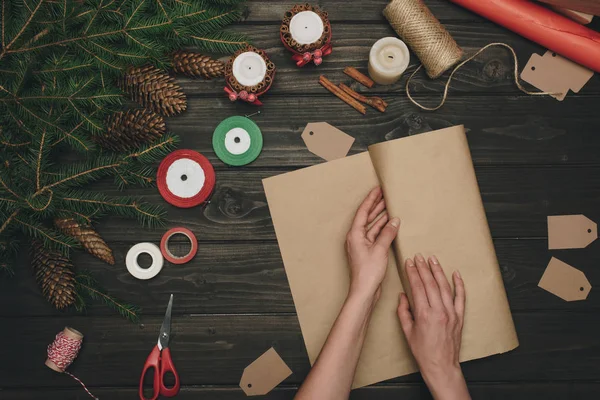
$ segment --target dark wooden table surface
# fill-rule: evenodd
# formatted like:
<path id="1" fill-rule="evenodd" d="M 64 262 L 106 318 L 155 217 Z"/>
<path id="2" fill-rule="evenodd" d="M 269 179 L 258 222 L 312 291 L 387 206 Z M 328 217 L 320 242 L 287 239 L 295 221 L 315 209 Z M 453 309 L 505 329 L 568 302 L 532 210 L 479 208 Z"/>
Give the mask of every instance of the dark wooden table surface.
<path id="1" fill-rule="evenodd" d="M 179 78 L 188 96 L 188 111 L 168 121 L 169 129 L 182 137 L 181 148 L 197 149 L 214 163 L 218 184 L 210 206 L 185 210 L 168 206 L 168 228 L 182 225 L 191 228 L 200 240 L 197 257 L 183 266 L 167 265 L 157 277 L 146 282 L 136 280 L 127 273 L 123 259 L 130 246 L 141 241 L 159 242 L 164 230 L 145 230 L 130 221 L 111 217 L 98 227 L 115 252 L 117 264 L 110 267 L 85 254 L 76 255 L 76 266 L 88 268 L 112 294 L 143 307 L 140 324 L 128 323 L 100 304 L 91 305 L 85 315 L 55 312 L 40 296 L 28 265 L 22 265 L 14 280 L 0 280 L 0 399 L 88 399 L 77 383 L 44 367 L 45 347 L 66 324 L 86 333 L 83 350 L 71 368 L 101 399 L 136 399 L 140 370 L 156 339 L 169 293 L 174 293 L 172 353 L 183 384 L 179 399 L 244 399 L 238 385 L 244 367 L 273 345 L 295 373 L 266 398 L 290 399 L 310 369 L 260 179 L 322 162 L 306 150 L 299 135 L 307 122 L 326 121 L 357 138 L 351 153 L 363 152 L 370 144 L 457 124 L 464 124 L 521 345 L 510 353 L 464 364 L 464 372 L 475 399 L 536 399 L 597 398 L 600 391 L 600 298 L 593 289 L 586 301 L 568 303 L 538 288 L 537 283 L 552 255 L 584 271 L 593 285 L 600 285 L 600 241 L 583 250 L 547 251 L 547 214 L 582 213 L 600 222 L 600 79 L 595 75 L 579 94 L 569 94 L 564 102 L 521 94 L 512 81 L 513 61 L 504 49 L 491 49 L 456 74 L 446 106 L 434 113 L 420 111 L 405 98 L 404 80 L 392 86 L 377 86 L 368 93 L 383 96 L 390 106 L 384 115 L 370 108 L 364 117 L 326 92 L 318 83 L 318 76 L 325 73 L 332 81 L 351 81 L 341 72 L 348 64 L 365 70 L 369 49 L 377 39 L 394 34 L 381 14 L 387 0 L 321 0 L 317 3 L 330 13 L 335 49 L 320 67 L 296 68 L 279 40 L 278 29 L 283 13 L 295 3 L 251 0 L 245 21 L 232 29 L 247 33 L 256 46 L 264 48 L 278 67 L 277 76 L 260 115 L 253 117 L 264 134 L 264 149 L 258 160 L 245 168 L 228 168 L 215 157 L 211 144 L 212 131 L 224 117 L 253 113 L 252 106 L 230 103 L 222 90 L 223 83 Z M 543 53 L 544 49 L 444 0 L 425 1 L 467 53 L 491 42 L 506 42 L 514 47 L 523 66 L 533 52 Z M 421 399 L 429 396 L 420 376 L 415 374 L 353 392 L 352 399 Z M 419 99 L 432 104 L 437 103 L 444 80 L 432 81 L 420 74 L 413 85 Z M 156 189 L 137 190 L 153 203 L 164 204 Z M 100 189 L 116 194 L 112 183 Z"/>

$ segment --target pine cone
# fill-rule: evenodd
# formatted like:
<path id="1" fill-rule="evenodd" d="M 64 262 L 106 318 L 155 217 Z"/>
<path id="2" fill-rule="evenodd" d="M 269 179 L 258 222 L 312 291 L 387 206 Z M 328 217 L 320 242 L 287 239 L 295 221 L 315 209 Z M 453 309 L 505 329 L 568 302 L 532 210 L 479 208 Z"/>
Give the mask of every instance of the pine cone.
<path id="1" fill-rule="evenodd" d="M 46 249 L 39 243 L 34 243 L 32 265 L 35 275 L 36 280 L 41 289 L 43 295 L 56 309 L 62 309 L 74 304 L 76 296 L 76 286 L 75 275 L 71 261 L 67 258 L 63 256 L 60 252 Z"/>
<path id="2" fill-rule="evenodd" d="M 54 222 L 55 226 L 64 234 L 72 237 L 82 244 L 85 250 L 97 258 L 111 265 L 115 264 L 114 257 L 112 251 L 106 243 L 96 231 L 89 224 L 81 224 L 76 220 L 72 218 L 57 218 Z"/>
<path id="3" fill-rule="evenodd" d="M 130 67 L 121 80 L 120 87 L 127 93 L 139 104 L 157 113 L 167 116 L 175 115 L 183 111 L 187 108 L 187 101 L 185 95 L 173 77 L 170 76 L 165 72 L 153 66 L 145 66 L 143 67 Z"/>
<path id="4" fill-rule="evenodd" d="M 137 148 L 142 145 L 153 141 L 161 137 L 166 132 L 165 123 L 163 117 L 151 111 L 144 109 L 137 109 L 124 112 L 117 112 L 110 115 L 107 119 L 106 123 L 107 127 L 106 131 L 94 137 L 95 142 L 105 148 L 118 152 L 125 152 Z"/>
<path id="5" fill-rule="evenodd" d="M 224 76 L 224 63 L 219 60 L 215 60 L 208 56 L 198 53 L 182 51 L 174 52 L 173 59 L 173 67 L 175 72 L 194 77 L 201 77 L 205 79 L 209 79 Z"/>

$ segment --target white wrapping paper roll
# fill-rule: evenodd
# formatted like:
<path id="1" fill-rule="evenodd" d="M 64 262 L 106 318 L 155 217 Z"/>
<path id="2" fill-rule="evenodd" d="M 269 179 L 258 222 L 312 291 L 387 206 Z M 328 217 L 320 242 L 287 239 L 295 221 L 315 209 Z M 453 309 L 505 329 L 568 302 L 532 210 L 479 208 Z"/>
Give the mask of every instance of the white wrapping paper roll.
<path id="1" fill-rule="evenodd" d="M 398 81 L 408 66 L 410 59 L 409 50 L 403 41 L 395 37 L 386 37 L 377 41 L 370 50 L 368 71 L 370 76 L 376 83 L 384 85 L 389 85 Z"/>
<path id="2" fill-rule="evenodd" d="M 292 17 L 289 27 L 292 38 L 298 43 L 302 45 L 307 45 L 316 42 L 322 35 L 324 31 L 324 26 L 323 21 L 319 15 L 312 11 L 302 11 Z"/>

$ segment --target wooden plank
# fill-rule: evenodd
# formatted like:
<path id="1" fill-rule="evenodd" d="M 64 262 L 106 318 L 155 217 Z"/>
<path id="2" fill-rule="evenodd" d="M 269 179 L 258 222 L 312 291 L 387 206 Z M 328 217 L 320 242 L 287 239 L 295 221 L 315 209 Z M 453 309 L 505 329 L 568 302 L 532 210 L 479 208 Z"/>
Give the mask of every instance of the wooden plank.
<path id="1" fill-rule="evenodd" d="M 330 21 L 333 23 L 349 21 L 378 21 L 385 22 L 382 12 L 390 0 L 373 0 L 362 2 L 356 2 L 340 0 L 320 0 L 318 3 L 319 7 L 328 12 Z M 265 0 L 252 0 L 247 3 L 248 9 L 246 15 L 245 21 L 256 23 L 267 23 L 280 24 L 285 12 L 291 8 L 294 3 L 290 3 Z M 460 21 L 465 23 L 482 21 L 482 18 L 444 0 L 425 0 L 425 2 L 437 18 L 443 21 Z"/>
<path id="2" fill-rule="evenodd" d="M 492 234 L 495 238 L 542 237 L 547 236 L 546 215 L 570 213 L 584 213 L 593 220 L 600 221 L 600 216 L 597 205 L 600 199 L 600 167 L 548 167 L 544 166 L 503 168 L 479 167 L 476 171 Z M 239 170 L 232 169 L 217 171 L 217 188 L 207 208 L 181 209 L 166 205 L 167 215 L 167 228 L 184 225 L 195 231 L 201 240 L 221 241 L 226 240 L 248 240 L 257 241 L 275 238 L 261 179 L 287 172 L 283 170 Z M 104 219 L 99 226 L 99 231 L 108 242 L 116 242 L 131 238 L 141 241 L 159 242 L 166 229 L 142 229 L 132 221 L 111 216 Z M 140 189 L 136 188 L 126 193 L 143 196 L 150 203 L 165 204 L 155 188 Z M 110 195 L 123 195 L 108 182 L 106 186 L 99 184 L 94 187 Z"/>
<path id="3" fill-rule="evenodd" d="M 1 326 L 10 328 L 0 330 L 0 341 L 11 345 L 4 348 L 4 360 L 10 360 L 10 368 L 5 368 L 0 377 L 0 388 L 72 387 L 77 384 L 67 376 L 61 376 L 43 365 L 47 346 L 57 332 L 67 325 L 82 331 L 86 335 L 83 349 L 70 371 L 91 386 L 136 386 L 143 363 L 156 340 L 162 317 L 145 318 L 142 325 L 126 324 L 117 318 L 52 317 L 48 318 L 0 318 Z M 296 316 L 292 315 L 219 315 L 215 316 L 178 316 L 172 320 L 171 352 L 183 385 L 237 385 L 244 367 L 273 345 L 294 373 L 284 383 L 296 384 L 302 381 L 308 372 L 309 366 Z M 516 313 L 514 317 L 521 345 L 517 350 L 505 354 L 462 364 L 468 381 L 552 381 L 559 382 L 596 380 L 600 372 L 600 356 L 598 340 L 600 325 L 595 313 L 565 312 L 539 312 L 535 313 Z M 393 381 L 402 383 L 422 381 L 416 373 Z"/>
<path id="4" fill-rule="evenodd" d="M 562 103 L 549 99 L 526 97 L 506 99 L 491 96 L 473 97 L 451 97 L 443 108 L 434 113 L 419 112 L 404 96 L 384 96 L 389 104 L 386 114 L 369 109 L 367 116 L 361 115 L 333 95 L 315 96 L 270 97 L 260 110 L 262 114 L 251 117 L 261 128 L 264 139 L 263 151 L 257 160 L 247 167 L 295 167 L 311 165 L 324 161 L 307 150 L 300 136 L 307 122 L 326 121 L 356 138 L 350 154 L 366 151 L 368 145 L 463 123 L 467 129 L 473 160 L 476 165 L 539 164 L 561 164 L 600 163 L 600 142 L 597 138 L 600 118 L 597 108 L 600 97 L 575 97 Z M 182 138 L 179 148 L 190 148 L 204 153 L 218 169 L 226 166 L 215 156 L 212 146 L 212 134 L 220 121 L 232 115 L 245 115 L 257 111 L 256 107 L 238 103 L 232 104 L 225 98 L 218 97 L 210 100 L 194 98 L 189 99 L 189 111 L 168 121 L 168 129 Z"/>
<path id="5" fill-rule="evenodd" d="M 262 243 L 200 243 L 197 256 L 190 263 L 178 266 L 167 264 L 157 277 L 147 282 L 137 280 L 130 276 L 124 266 L 124 256 L 133 243 L 111 243 L 117 260 L 116 266 L 110 266 L 84 253 L 78 252 L 73 259 L 77 268 L 87 268 L 112 295 L 142 307 L 142 316 L 163 315 L 169 293 L 176 293 L 173 312 L 177 315 L 187 314 L 290 313 L 295 311 L 278 246 L 274 241 Z M 587 301 L 567 303 L 536 286 L 547 265 L 551 255 L 581 269 L 592 283 L 600 281 L 600 254 L 595 250 L 600 244 L 593 244 L 589 251 L 548 251 L 546 239 L 512 240 L 496 239 L 495 246 L 512 311 L 564 310 L 583 311 L 597 311 L 600 307 L 600 297 L 591 295 Z M 29 268 L 25 267 L 17 270 L 15 279 L 0 279 L 0 303 L 14 302 L 17 307 L 5 307 L 0 310 L 0 316 L 60 316 L 65 314 L 53 309 L 41 296 Z M 114 312 L 102 304 L 91 302 L 87 311 L 90 316 L 108 315 L 115 316 Z M 183 246 L 176 244 L 173 249 L 178 252 Z"/>
<path id="6" fill-rule="evenodd" d="M 333 53 L 325 58 L 320 66 L 309 65 L 299 69 L 291 59 L 291 54 L 283 46 L 277 34 L 277 27 L 266 25 L 253 26 L 241 25 L 233 26 L 231 30 L 247 34 L 252 40 L 253 44 L 265 50 L 277 67 L 277 75 L 269 92 L 260 98 L 265 102 L 264 109 L 268 109 L 273 96 L 280 95 L 322 94 L 327 93 L 318 83 L 320 74 L 324 74 L 334 82 L 352 83 L 352 79 L 343 74 L 343 69 L 347 66 L 354 66 L 366 73 L 370 48 L 378 39 L 388 36 L 397 36 L 388 23 L 383 21 L 374 24 L 354 24 L 340 23 L 333 26 Z M 514 62 L 509 50 L 502 48 L 490 48 L 459 70 L 455 75 L 451 84 L 450 97 L 472 94 L 525 96 L 514 84 Z M 532 53 L 544 54 L 544 48 L 492 23 L 472 24 L 453 23 L 445 25 L 467 55 L 473 54 L 485 45 L 494 42 L 502 42 L 511 45 L 518 55 L 520 70 L 524 67 Z M 223 90 L 224 82 L 221 78 L 210 81 L 186 77 L 181 75 L 176 78 L 188 96 L 218 97 L 229 101 Z M 435 103 L 440 98 L 449 73 L 436 80 L 431 80 L 421 70 L 411 82 L 411 93 L 432 97 L 431 102 Z M 407 76 L 419 65 L 418 58 L 411 53 L 410 69 L 397 84 L 387 86 L 377 85 L 371 89 L 367 89 L 357 84 L 352 86 L 357 90 L 372 94 L 390 93 L 395 97 L 407 98 L 404 93 Z M 588 94 L 600 93 L 600 79 L 596 74 L 579 93 Z M 567 98 L 567 103 L 561 103 L 554 99 L 548 99 L 557 104 L 568 104 L 575 94 L 571 93 Z M 537 90 L 525 83 L 524 86 Z"/>
<path id="7" fill-rule="evenodd" d="M 582 399 L 588 399 L 595 398 L 600 391 L 600 383 L 551 383 L 479 383 L 469 384 L 469 390 L 473 398 L 522 400 L 541 399 L 547 400 Z M 383 386 L 373 386 L 352 391 L 350 400 L 416 400 L 431 399 L 424 384 L 391 384 Z M 13 400 L 26 400 L 42 398 L 46 400 L 59 400 L 70 399 L 85 400 L 87 395 L 81 388 L 61 388 L 59 389 L 12 389 L 0 391 L 7 398 Z M 232 400 L 244 397 L 241 389 L 234 387 L 183 387 L 177 396 L 179 400 L 195 400 L 199 399 L 222 400 Z M 137 388 L 90 388 L 95 395 L 102 399 L 107 398 L 114 400 L 131 400 L 137 396 Z M 263 398 L 271 400 L 292 400 L 297 390 L 297 386 L 280 386 Z"/>

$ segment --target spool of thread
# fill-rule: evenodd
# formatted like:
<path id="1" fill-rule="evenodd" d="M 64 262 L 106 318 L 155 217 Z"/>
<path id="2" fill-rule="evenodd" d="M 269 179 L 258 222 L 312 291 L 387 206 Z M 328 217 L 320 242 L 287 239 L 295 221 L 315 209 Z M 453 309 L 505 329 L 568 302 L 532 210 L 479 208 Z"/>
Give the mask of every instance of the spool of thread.
<path id="1" fill-rule="evenodd" d="M 461 59 L 463 52 L 450 34 L 431 12 L 422 0 L 393 0 L 384 9 L 383 14 L 400 37 L 407 43 L 423 64 L 429 77 L 433 79 L 437 78 L 454 65 Z"/>
<path id="2" fill-rule="evenodd" d="M 56 336 L 54 341 L 48 346 L 47 353 L 47 358 L 45 365 L 57 372 L 66 374 L 70 376 L 79 383 L 92 398 L 98 400 L 87 388 L 82 381 L 66 370 L 72 363 L 78 355 L 83 341 L 83 334 L 75 329 L 66 326 L 63 331 L 59 332 Z"/>
<path id="3" fill-rule="evenodd" d="M 368 68 L 370 77 L 378 84 L 389 85 L 398 81 L 408 66 L 410 58 L 410 55 L 407 46 L 399 39 L 395 37 L 385 37 L 377 41 L 372 47 L 370 51 Z"/>

